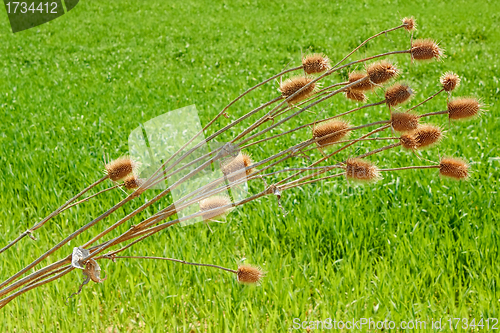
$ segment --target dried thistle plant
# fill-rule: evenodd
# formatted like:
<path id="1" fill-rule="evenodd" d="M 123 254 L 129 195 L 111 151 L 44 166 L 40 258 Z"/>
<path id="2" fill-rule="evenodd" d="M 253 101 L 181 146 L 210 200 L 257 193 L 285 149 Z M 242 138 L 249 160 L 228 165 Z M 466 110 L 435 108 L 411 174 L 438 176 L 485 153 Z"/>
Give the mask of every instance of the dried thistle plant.
<path id="1" fill-rule="evenodd" d="M 413 151 L 431 147 L 442 140 L 442 129 L 436 126 L 421 124 L 421 118 L 447 114 L 450 120 L 461 120 L 474 117 L 482 112 L 482 105 L 477 98 L 454 98 L 447 102 L 447 109 L 419 115 L 415 110 L 445 91 L 449 94 L 459 86 L 460 78 L 450 71 L 439 78 L 440 90 L 403 112 L 393 110 L 387 113 L 387 118 L 356 125 L 340 118 L 352 113 L 385 104 L 390 108 L 400 107 L 416 94 L 406 83 L 396 83 L 389 87 L 383 87 L 400 74 L 400 70 L 391 61 L 379 59 L 391 55 L 408 55 L 411 61 L 442 59 L 443 52 L 439 45 L 430 39 L 413 40 L 416 23 L 414 18 L 404 18 L 400 25 L 373 35 L 332 66 L 328 57 L 322 54 L 312 54 L 301 59 L 301 65 L 278 73 L 252 87 L 233 100 L 199 132 L 174 153 L 148 179 L 140 179 L 134 173 L 136 165 L 129 157 L 120 158 L 105 165 L 106 175 L 85 189 L 4 247 L 0 253 L 5 251 L 26 236 L 30 235 L 53 217 L 77 204 L 96 198 L 99 193 L 119 187 L 132 191 L 128 196 L 68 236 L 24 268 L 0 284 L 0 308 L 28 291 L 60 278 L 77 269 L 97 283 L 101 283 L 99 259 L 143 259 L 166 260 L 185 264 L 217 268 L 235 274 L 238 282 L 257 284 L 263 280 L 264 272 L 255 266 L 243 265 L 236 270 L 210 264 L 193 263 L 171 258 L 122 256 L 116 255 L 165 229 L 186 221 L 200 217 L 205 221 L 224 217 L 234 208 L 266 196 L 274 197 L 282 209 L 280 198 L 290 189 L 335 178 L 364 182 L 380 181 L 382 173 L 414 169 L 438 169 L 441 176 L 457 179 L 467 179 L 470 173 L 468 164 L 460 159 L 445 158 L 427 165 L 380 169 L 370 157 L 397 147 Z M 271 98 L 215 132 L 204 140 L 200 137 L 222 117 L 229 117 L 228 109 L 239 100 L 265 84 L 300 69 L 305 74 L 286 79 L 279 86 L 280 95 Z M 208 182 L 133 225 L 124 232 L 118 233 L 116 229 L 131 220 L 176 189 L 216 162 L 221 166 L 223 176 Z M 411 33 L 410 49 L 397 50 L 371 56 L 342 64 L 370 40 L 402 28 Z M 307 122 L 304 115 L 314 107 L 340 94 L 362 104 L 375 89 L 384 89 L 383 100 L 336 113 L 320 121 Z M 183 172 L 183 176 L 144 204 L 123 217 L 105 225 L 105 230 L 91 234 L 95 225 L 105 223 L 119 209 L 160 183 Z M 250 157 L 250 148 L 276 139 L 310 127 L 312 132 L 307 140 L 288 144 L 286 149 L 279 150 L 257 162 Z M 31 273 L 31 270 L 47 258 L 63 251 L 63 246 L 82 234 L 88 235 L 88 241 L 75 249 L 73 254 L 63 253 L 60 259 Z M 391 141 L 395 142 L 343 160 L 339 154 L 358 143 L 368 141 L 376 142 Z M 234 202 L 225 194 L 228 189 L 245 183 L 255 183 L 254 190 L 264 185 L 264 189 Z M 228 133 L 237 126 L 244 126 L 226 144 L 208 153 L 194 155 L 205 144 Z M 322 90 L 319 85 L 345 69 L 351 71 L 346 82 L 328 82 Z M 77 201 L 83 195 L 109 178 L 114 186 Z M 379 137 L 373 135 L 392 130 L 403 133 L 398 137 Z M 300 119 L 300 125 L 288 130 L 283 129 L 292 118 Z M 198 211 L 185 216 L 175 215 L 191 207 L 199 207 Z M 353 72 L 352 67 L 358 64 L 365 64 L 365 72 Z M 282 167 L 286 162 L 295 163 L 292 167 Z M 280 133 L 268 136 L 275 128 Z M 320 158 L 314 151 L 321 150 Z M 251 118 L 262 113 L 258 119 Z"/>

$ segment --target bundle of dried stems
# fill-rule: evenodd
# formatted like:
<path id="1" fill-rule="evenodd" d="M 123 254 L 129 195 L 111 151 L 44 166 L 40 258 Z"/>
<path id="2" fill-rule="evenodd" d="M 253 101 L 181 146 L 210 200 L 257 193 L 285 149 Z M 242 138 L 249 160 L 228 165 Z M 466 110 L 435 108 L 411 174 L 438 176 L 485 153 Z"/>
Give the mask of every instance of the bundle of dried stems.
<path id="1" fill-rule="evenodd" d="M 186 264 L 218 268 L 235 274 L 240 283 L 259 283 L 265 274 L 258 267 L 243 265 L 234 270 L 214 265 L 191 263 L 176 259 L 151 257 L 117 256 L 120 252 L 167 228 L 199 216 L 207 221 L 223 217 L 231 209 L 267 195 L 275 196 L 279 200 L 285 190 L 342 176 L 354 181 L 373 182 L 380 178 L 381 173 L 401 170 L 436 168 L 442 176 L 465 180 L 469 175 L 469 165 L 461 159 L 445 158 L 430 165 L 380 169 L 366 157 L 400 146 L 413 152 L 437 143 L 442 137 L 442 129 L 419 123 L 423 117 L 447 114 L 450 121 L 474 117 L 482 112 L 482 104 L 475 98 L 448 98 L 461 81 L 455 73 L 445 73 L 440 79 L 441 90 L 403 112 L 393 110 L 407 101 L 415 94 L 407 83 L 396 83 L 386 89 L 383 85 L 399 76 L 400 71 L 393 63 L 383 60 L 368 64 L 369 61 L 395 54 L 409 54 L 411 61 L 440 60 L 444 54 L 439 45 L 429 39 L 413 40 L 413 32 L 416 26 L 414 18 L 404 18 L 401 25 L 381 32 L 369 38 L 332 66 L 329 58 L 321 54 L 314 54 L 304 57 L 300 66 L 282 71 L 249 89 L 232 101 L 200 131 L 164 162 L 162 166 L 147 179 L 140 179 L 134 175 L 135 163 L 130 158 L 122 157 L 105 165 L 106 174 L 0 250 L 4 252 L 26 236 L 33 238 L 32 233 L 63 211 L 88 200 L 107 190 L 123 187 L 133 192 L 102 214 L 72 233 L 20 271 L 0 283 L 0 308 L 25 292 L 60 278 L 77 268 L 82 269 L 87 278 L 99 283 L 103 281 L 99 276 L 100 266 L 96 263 L 101 259 L 150 259 L 169 260 Z M 197 166 L 143 205 L 109 226 L 70 253 L 66 253 L 60 260 L 28 274 L 32 269 L 76 237 L 88 231 L 98 223 L 105 223 L 117 210 L 161 182 L 193 165 Z M 366 94 L 377 89 L 385 89 L 383 100 L 339 113 L 322 120 L 304 124 L 275 135 L 264 136 L 269 132 L 334 96 L 342 93 L 349 99 L 360 102 L 366 100 Z M 103 241 L 101 239 L 158 201 L 215 162 L 221 165 L 223 176 L 191 192 L 120 234 Z M 236 102 L 257 88 L 295 70 L 303 73 L 281 82 L 279 89 L 281 94 L 203 139 L 202 134 L 222 116 L 228 117 L 227 110 Z M 372 39 L 398 29 L 406 29 L 410 34 L 410 48 L 371 56 L 345 64 L 345 60 Z M 250 147 L 287 135 L 302 129 L 312 129 L 311 139 L 296 143 L 258 162 L 252 160 L 247 153 Z M 204 145 L 265 109 L 269 110 L 247 126 L 226 144 L 184 165 L 179 165 Z M 344 120 L 335 119 L 357 111 L 386 103 L 390 114 L 389 119 L 355 126 Z M 368 140 L 379 141 L 392 139 L 394 143 L 330 165 L 318 166 L 356 143 Z M 234 202 L 225 194 L 227 190 L 247 182 L 257 182 L 264 185 L 264 190 Z M 444 91 L 448 93 L 446 110 L 418 115 L 414 110 Z M 320 90 L 320 83 L 333 74 L 365 62 L 364 72 L 351 72 L 346 82 L 333 83 Z M 319 150 L 323 156 L 303 167 L 280 168 L 283 162 L 306 156 L 306 152 Z M 79 201 L 84 194 L 108 179 L 114 182 L 122 182 Z M 175 219 L 175 214 L 193 205 L 199 205 L 199 212 Z M 382 138 L 371 135 L 391 129 L 401 135 Z M 290 174 L 280 180 L 267 184 L 270 177 L 286 173 Z M 355 138 L 353 133 L 370 127 L 376 128 Z M 186 148 L 198 140 L 192 149 Z M 339 173 L 330 173 L 338 168 Z"/>

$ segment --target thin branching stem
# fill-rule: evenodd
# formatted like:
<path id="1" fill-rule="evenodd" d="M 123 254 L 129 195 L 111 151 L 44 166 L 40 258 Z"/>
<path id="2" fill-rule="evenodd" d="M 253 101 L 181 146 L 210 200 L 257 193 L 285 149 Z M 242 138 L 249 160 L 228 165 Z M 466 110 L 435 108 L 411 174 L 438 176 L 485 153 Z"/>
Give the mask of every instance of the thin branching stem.
<path id="1" fill-rule="evenodd" d="M 11 242 L 6 246 L 0 249 L 0 253 L 2 253 L 8 249 L 19 241 L 23 238 L 28 235 L 31 237 L 32 232 L 40 228 L 41 227 L 52 218 L 59 214 L 66 207 L 94 187 L 98 185 L 107 179 L 108 179 L 108 175 L 106 175 L 89 186 L 83 190 L 75 196 L 67 201 L 67 202 L 54 211 L 42 220 L 29 229 L 20 234 L 15 240 Z"/>
<path id="2" fill-rule="evenodd" d="M 124 184 L 116 184 L 116 185 L 100 191 L 86 198 L 72 204 L 64 208 L 61 212 L 71 208 L 72 207 L 87 201 L 94 197 L 95 197 L 102 193 L 115 189 L 115 188 L 124 186 Z"/>
<path id="3" fill-rule="evenodd" d="M 199 266 L 216 268 L 236 274 L 237 274 L 237 270 L 235 270 L 216 265 L 199 263 L 188 262 L 184 260 L 169 258 L 150 256 L 110 256 L 109 259 L 142 259 L 163 260 L 170 261 L 184 264 L 188 265 Z M 105 259 L 108 256 L 104 256 Z"/>

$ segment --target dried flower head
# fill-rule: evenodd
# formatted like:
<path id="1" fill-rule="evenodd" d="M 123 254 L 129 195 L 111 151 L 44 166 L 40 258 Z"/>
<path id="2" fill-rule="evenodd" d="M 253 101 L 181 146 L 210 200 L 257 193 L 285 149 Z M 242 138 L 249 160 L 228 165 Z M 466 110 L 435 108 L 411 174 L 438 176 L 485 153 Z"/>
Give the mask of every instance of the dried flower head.
<path id="1" fill-rule="evenodd" d="M 237 274 L 237 278 L 238 282 L 245 284 L 256 284 L 260 283 L 265 274 L 260 268 L 249 265 L 242 265 L 238 267 Z"/>
<path id="2" fill-rule="evenodd" d="M 352 90 L 361 91 L 372 90 L 375 86 L 372 81 L 368 79 L 355 85 L 349 88 Z M 353 72 L 349 74 L 348 82 L 350 84 L 355 82 L 368 76 L 366 75 L 368 74 L 357 72 Z"/>
<path id="3" fill-rule="evenodd" d="M 230 208 L 227 207 L 223 208 L 222 207 L 229 205 L 232 203 L 229 197 L 221 195 L 217 195 L 219 196 L 215 196 L 199 201 L 200 211 L 204 212 L 205 211 L 209 211 L 213 209 L 217 209 L 216 210 L 202 214 L 202 219 L 207 220 L 212 219 L 223 216 Z"/>
<path id="4" fill-rule="evenodd" d="M 302 88 L 304 87 L 312 81 L 312 79 L 307 77 L 302 76 L 299 76 L 286 80 L 281 84 L 279 89 L 285 99 L 291 96 Z M 313 83 L 300 92 L 287 102 L 292 105 L 297 103 L 311 96 L 314 92 L 316 87 L 315 83 Z"/>
<path id="5" fill-rule="evenodd" d="M 399 84 L 399 83 L 394 85 L 386 90 L 385 95 L 386 104 L 389 106 L 395 106 L 405 102 L 409 100 L 413 93 L 412 89 L 406 84 Z"/>
<path id="6" fill-rule="evenodd" d="M 306 56 L 302 60 L 302 62 L 303 68 L 306 74 L 322 73 L 330 68 L 330 62 L 329 58 L 321 54 L 314 54 Z"/>
<path id="7" fill-rule="evenodd" d="M 456 179 L 464 179 L 468 178 L 469 174 L 469 165 L 465 162 L 463 160 L 451 158 L 443 158 L 440 162 L 439 167 L 440 175 Z"/>
<path id="8" fill-rule="evenodd" d="M 429 125 L 421 125 L 412 133 L 417 143 L 417 148 L 424 148 L 432 145 L 439 142 L 442 137 L 442 132 L 440 128 L 435 126 Z"/>
<path id="9" fill-rule="evenodd" d="M 447 107 L 448 111 L 449 119 L 454 120 L 464 119 L 468 118 L 473 117 L 479 114 L 481 110 L 481 105 L 479 101 L 475 98 L 456 98 L 448 103 Z"/>
<path id="10" fill-rule="evenodd" d="M 382 61 L 371 64 L 367 69 L 367 73 L 370 78 L 371 82 L 375 84 L 381 84 L 386 82 L 391 79 L 396 77 L 399 73 L 398 69 L 394 65 L 387 61 Z"/>
<path id="11" fill-rule="evenodd" d="M 391 112 L 391 125 L 394 130 L 400 132 L 406 132 L 414 130 L 418 127 L 419 123 L 419 117 L 413 113 L 405 112 Z"/>
<path id="12" fill-rule="evenodd" d="M 441 76 L 440 81 L 444 90 L 448 92 L 453 90 L 457 87 L 459 86 L 461 78 L 456 74 L 452 72 L 446 72 Z"/>
<path id="13" fill-rule="evenodd" d="M 331 121 L 324 122 L 319 124 L 313 128 L 313 136 L 315 139 L 324 137 L 328 136 L 327 138 L 323 139 L 317 141 L 318 145 L 323 146 L 329 145 L 341 140 L 349 134 L 349 130 L 350 124 L 344 121 L 331 120 Z"/>
<path id="14" fill-rule="evenodd" d="M 412 58 L 416 60 L 428 60 L 435 59 L 439 60 L 443 55 L 443 51 L 436 42 L 430 39 L 420 39 L 414 41 L 412 47 L 410 51 Z"/>
<path id="15" fill-rule="evenodd" d="M 417 25 L 414 18 L 412 17 L 406 17 L 402 19 L 402 22 L 404 26 L 404 30 L 405 29 L 410 32 L 415 31 Z"/>
<path id="16" fill-rule="evenodd" d="M 105 165 L 105 168 L 109 178 L 113 181 L 117 181 L 124 178 L 132 172 L 135 165 L 133 161 L 128 157 L 121 157 Z"/>
<path id="17" fill-rule="evenodd" d="M 411 133 L 406 133 L 402 135 L 401 135 L 400 139 L 401 145 L 402 143 L 403 148 L 410 150 L 417 150 L 418 148 L 418 144 L 413 133 L 409 132 Z"/>
<path id="18" fill-rule="evenodd" d="M 251 174 L 253 172 L 252 168 L 245 171 L 245 169 L 253 164 L 253 163 L 249 155 L 240 152 L 236 157 L 222 165 L 222 171 L 225 176 L 232 175 L 230 174 L 236 173 L 233 175 L 228 177 L 229 182 L 233 182 Z"/>
<path id="19" fill-rule="evenodd" d="M 127 190 L 130 190 L 135 189 L 139 187 L 144 183 L 144 179 L 141 179 L 136 176 L 137 175 L 131 174 L 124 179 L 124 185 Z"/>
<path id="20" fill-rule="evenodd" d="M 377 167 L 369 162 L 359 159 L 355 158 L 351 158 L 346 161 L 345 170 L 346 168 L 346 177 L 351 180 L 366 182 L 375 181 L 379 179 L 380 177 L 379 171 Z"/>
<path id="21" fill-rule="evenodd" d="M 351 90 L 353 89 L 347 89 L 345 92 L 346 98 L 350 99 L 351 100 L 359 102 L 363 102 L 367 99 L 365 94 L 361 91 Z"/>

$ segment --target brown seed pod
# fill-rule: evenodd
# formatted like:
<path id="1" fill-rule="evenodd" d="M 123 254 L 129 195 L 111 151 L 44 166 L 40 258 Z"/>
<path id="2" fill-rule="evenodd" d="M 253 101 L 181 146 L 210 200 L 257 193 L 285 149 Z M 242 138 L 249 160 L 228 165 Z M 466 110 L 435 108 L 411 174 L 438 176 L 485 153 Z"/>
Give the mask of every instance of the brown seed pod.
<path id="1" fill-rule="evenodd" d="M 351 180 L 366 182 L 375 181 L 379 179 L 380 175 L 377 167 L 369 162 L 359 159 L 355 158 L 351 158 L 347 160 L 345 167 L 346 169 L 346 177 Z"/>
<path id="2" fill-rule="evenodd" d="M 252 169 L 244 170 L 248 167 L 253 164 L 253 163 L 249 155 L 241 153 L 239 153 L 236 157 L 222 165 L 222 171 L 225 176 L 231 175 L 231 174 L 237 172 L 233 176 L 229 176 L 228 179 L 231 182 L 233 182 L 251 174 L 253 171 Z"/>
<path id="3" fill-rule="evenodd" d="M 288 79 L 281 84 L 279 89 L 285 99 L 291 96 L 312 81 L 312 79 L 307 77 L 302 76 L 298 76 L 290 79 Z M 316 87 L 315 83 L 313 83 L 303 90 L 288 101 L 288 104 L 292 105 L 297 103 L 311 96 L 314 92 Z"/>
<path id="4" fill-rule="evenodd" d="M 238 282 L 245 284 L 256 284 L 260 283 L 265 274 L 260 268 L 249 265 L 242 265 L 238 267 L 237 274 L 237 278 Z"/>
<path id="5" fill-rule="evenodd" d="M 417 143 L 417 148 L 424 148 L 432 145 L 439 142 L 442 137 L 442 132 L 440 128 L 435 126 L 429 125 L 421 125 L 412 133 Z"/>
<path id="6" fill-rule="evenodd" d="M 402 143 L 403 148 L 410 150 L 417 150 L 418 148 L 418 144 L 413 133 L 409 132 L 411 133 L 406 133 L 402 135 L 401 135 L 400 139 L 401 145 Z"/>
<path id="7" fill-rule="evenodd" d="M 370 78 L 370 81 L 375 84 L 381 84 L 386 82 L 391 79 L 396 77 L 399 73 L 398 69 L 394 65 L 387 61 L 382 61 L 371 64 L 367 69 L 367 73 Z"/>
<path id="8" fill-rule="evenodd" d="M 385 95 L 386 104 L 389 106 L 395 106 L 405 102 L 409 100 L 413 93 L 412 89 L 406 84 L 399 84 L 399 83 L 394 85 L 386 90 Z"/>
<path id="9" fill-rule="evenodd" d="M 451 158 L 443 158 L 440 162 L 439 167 L 439 171 L 441 176 L 449 177 L 460 180 L 460 179 L 464 179 L 468 178 L 469 174 L 469 165 L 465 162 L 463 160 Z"/>
<path id="10" fill-rule="evenodd" d="M 376 86 L 369 79 L 355 85 L 349 88 L 352 90 L 361 91 L 371 90 Z M 353 83 L 364 78 L 368 75 L 363 73 L 357 72 L 353 72 L 349 74 L 349 78 L 348 80 L 349 84 Z"/>
<path id="11" fill-rule="evenodd" d="M 405 27 L 403 28 L 410 32 L 415 31 L 417 25 L 414 18 L 412 17 L 406 17 L 402 19 L 402 22 Z"/>
<path id="12" fill-rule="evenodd" d="M 346 98 L 350 99 L 351 100 L 359 102 L 363 102 L 367 99 L 365 94 L 361 91 L 351 90 L 353 89 L 347 89 L 345 92 Z"/>
<path id="13" fill-rule="evenodd" d="M 302 62 L 303 68 L 306 74 L 322 73 L 330 68 L 330 62 L 329 58 L 321 54 L 314 54 L 306 56 L 302 60 Z"/>
<path id="14" fill-rule="evenodd" d="M 200 211 L 207 211 L 221 207 L 231 204 L 231 200 L 227 196 L 219 195 L 215 196 L 199 201 Z M 207 220 L 212 219 L 223 216 L 231 208 L 225 207 L 226 208 L 221 208 L 213 211 L 202 214 L 202 219 Z"/>
<path id="15" fill-rule="evenodd" d="M 464 119 L 468 118 L 473 117 L 479 114 L 481 110 L 481 105 L 479 101 L 475 98 L 456 98 L 448 103 L 447 107 L 448 111 L 449 119 L 454 120 Z"/>
<path id="16" fill-rule="evenodd" d="M 342 121 L 333 120 L 325 122 L 319 124 L 313 128 L 313 138 L 317 139 L 322 137 L 329 136 L 327 138 L 317 141 L 318 145 L 323 146 L 329 145 L 341 140 L 346 137 L 349 133 L 349 127 L 350 127 L 349 123 Z"/>
<path id="17" fill-rule="evenodd" d="M 120 180 L 124 178 L 132 172 L 135 165 L 131 159 L 127 157 L 121 157 L 105 165 L 106 171 L 109 177 L 112 181 L 116 181 Z"/>
<path id="18" fill-rule="evenodd" d="M 461 78 L 456 74 L 452 72 L 446 72 L 441 76 L 440 81 L 444 90 L 448 92 L 453 90 L 457 87 L 459 86 Z"/>
<path id="19" fill-rule="evenodd" d="M 440 60 L 443 55 L 443 51 L 436 42 L 430 39 L 419 39 L 414 41 L 412 47 L 410 51 L 412 58 L 416 60 L 428 60 L 435 59 Z"/>
<path id="20" fill-rule="evenodd" d="M 139 187 L 144 183 L 144 179 L 141 179 L 136 176 L 132 174 L 129 174 L 124 180 L 124 185 L 127 190 L 130 190 L 135 189 Z"/>
<path id="21" fill-rule="evenodd" d="M 400 132 L 406 132 L 414 130 L 418 127 L 419 123 L 419 117 L 413 113 L 403 112 L 391 112 L 391 125 L 394 130 Z"/>

